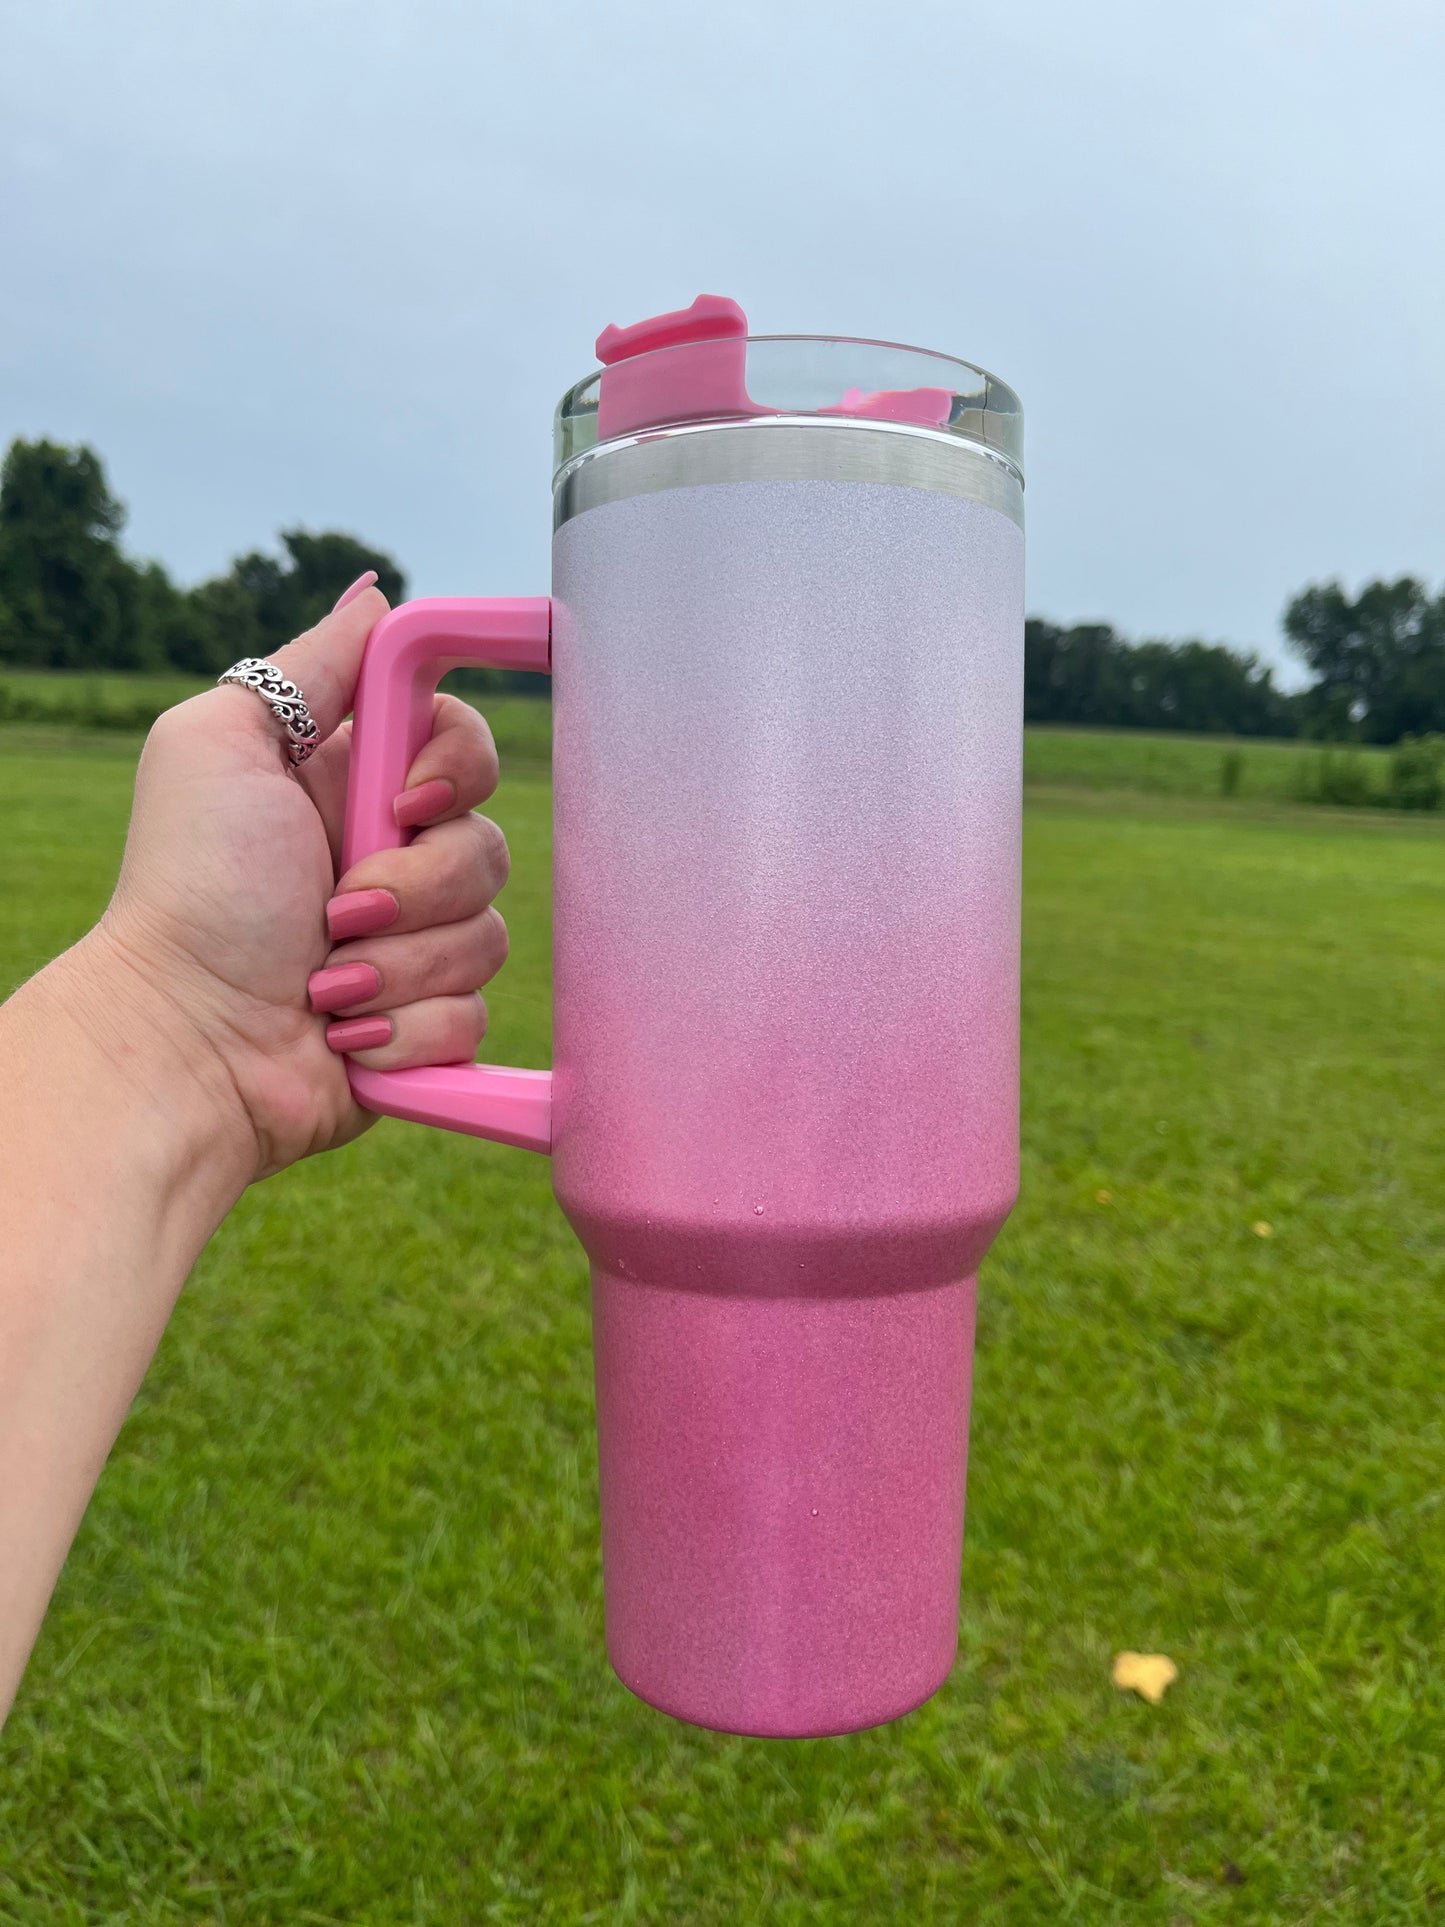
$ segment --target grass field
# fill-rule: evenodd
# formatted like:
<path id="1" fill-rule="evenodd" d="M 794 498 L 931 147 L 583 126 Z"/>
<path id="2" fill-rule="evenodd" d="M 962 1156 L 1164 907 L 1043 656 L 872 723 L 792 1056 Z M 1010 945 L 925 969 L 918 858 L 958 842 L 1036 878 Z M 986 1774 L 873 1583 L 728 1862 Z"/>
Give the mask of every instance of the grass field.
<path id="1" fill-rule="evenodd" d="M 29 730 L 62 728 L 73 737 L 143 731 L 160 711 L 211 686 L 209 680 L 178 675 L 64 674 L 0 668 L 0 726 L 12 725 Z M 527 696 L 488 695 L 485 706 L 500 748 L 515 761 L 545 764 L 550 761 L 550 712 L 547 704 Z"/>
<path id="2" fill-rule="evenodd" d="M 1290 800 L 1318 789 L 1319 747 L 1308 743 L 1162 733 L 1033 727 L 1026 732 L 1025 779 L 1028 784 L 1142 792 L 1149 795 L 1205 797 L 1228 795 L 1249 801 Z M 160 710 L 207 686 L 199 680 L 176 676 L 67 675 L 0 669 L 0 721 L 87 731 L 145 728 Z M 546 763 L 550 756 L 550 713 L 546 704 L 528 696 L 491 695 L 477 699 L 488 713 L 500 749 L 515 762 Z M 1389 784 L 1390 752 L 1377 748 L 1326 751 L 1333 764 L 1355 774 L 1362 789 L 1382 800 Z"/>
<path id="3" fill-rule="evenodd" d="M 394 1124 L 252 1192 L 204 1255 L 90 1511 L 0 1753 L 0 1921 L 26 1927 L 369 1923 L 837 1924 L 1256 1923 L 1348 1927 L 1445 1919 L 1445 1205 L 1441 1062 L 1445 1026 L 1445 827 L 1438 821 L 1225 805 L 1056 784 L 1027 813 L 1024 1197 L 983 1275 L 959 1665 L 935 1701 L 897 1726 L 839 1741 L 761 1744 L 684 1729 L 634 1702 L 608 1674 L 602 1653 L 585 1271 L 536 1158 Z M 9 984 L 79 932 L 103 903 L 122 839 L 134 745 L 0 733 L 0 981 Z M 516 858 L 505 900 L 514 954 L 491 998 L 496 1059 L 547 1062 L 547 784 L 536 772 L 505 781 L 497 806 Z M 1122 1647 L 1171 1653 L 1182 1676 L 1156 1709 L 1110 1687 L 1110 1657 Z"/>
<path id="4" fill-rule="evenodd" d="M 1290 800 L 1319 763 L 1320 747 L 1312 743 L 1122 730 L 1113 731 L 1034 726 L 1025 735 L 1025 781 L 1031 784 L 1056 784 L 1166 796 L 1216 797 L 1224 794 L 1231 781 L 1226 765 L 1233 762 L 1233 794 L 1246 800 Z M 1358 768 L 1376 793 L 1384 793 L 1388 780 L 1390 751 L 1354 746 L 1325 752 Z"/>

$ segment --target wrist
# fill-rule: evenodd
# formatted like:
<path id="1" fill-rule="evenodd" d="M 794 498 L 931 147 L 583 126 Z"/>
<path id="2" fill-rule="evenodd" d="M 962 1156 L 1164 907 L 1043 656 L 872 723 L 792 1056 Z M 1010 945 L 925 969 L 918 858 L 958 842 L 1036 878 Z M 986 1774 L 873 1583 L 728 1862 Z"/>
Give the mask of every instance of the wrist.
<path id="1" fill-rule="evenodd" d="M 12 1001 L 12 1012 L 42 1048 L 45 1067 L 55 1088 L 104 1129 L 117 1131 L 117 1163 L 134 1162 L 137 1178 L 158 1193 L 158 1203 L 192 1221 L 203 1243 L 256 1173 L 257 1145 L 245 1108 L 209 1040 L 148 979 L 114 935 L 102 924 L 39 973 Z"/>

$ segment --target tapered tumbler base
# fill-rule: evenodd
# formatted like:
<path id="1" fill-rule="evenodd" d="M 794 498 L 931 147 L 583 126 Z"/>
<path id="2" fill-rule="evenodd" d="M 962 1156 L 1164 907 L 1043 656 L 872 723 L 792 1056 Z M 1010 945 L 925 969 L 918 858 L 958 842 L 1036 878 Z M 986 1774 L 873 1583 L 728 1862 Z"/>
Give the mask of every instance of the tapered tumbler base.
<path id="1" fill-rule="evenodd" d="M 955 1658 L 976 1281 L 866 1294 L 744 1297 L 642 1282 L 594 1268 L 593 1286 L 607 1646 L 617 1676 L 638 1696 L 683 1721 L 730 1732 L 769 1737 L 825 1737 L 877 1725 L 912 1710 L 941 1686 Z"/>

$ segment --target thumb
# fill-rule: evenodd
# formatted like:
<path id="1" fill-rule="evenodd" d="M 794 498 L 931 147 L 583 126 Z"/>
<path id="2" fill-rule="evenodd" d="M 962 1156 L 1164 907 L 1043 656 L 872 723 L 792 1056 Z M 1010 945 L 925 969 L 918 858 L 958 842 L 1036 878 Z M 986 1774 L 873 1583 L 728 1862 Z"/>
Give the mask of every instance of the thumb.
<path id="1" fill-rule="evenodd" d="M 281 674 L 295 684 L 317 728 L 319 743 L 331 736 L 352 709 L 363 654 L 370 632 L 390 608 L 384 596 L 374 585 L 374 571 L 346 591 L 329 614 L 307 632 L 273 653 L 269 660 Z M 192 700 L 210 706 L 227 704 L 227 739 L 249 760 L 263 753 L 268 762 L 278 748 L 284 757 L 287 740 L 283 726 L 254 692 L 228 684 Z"/>
<path id="2" fill-rule="evenodd" d="M 372 630 L 390 606 L 372 579 L 362 590 L 349 589 L 329 614 L 314 627 L 276 652 L 271 659 L 282 673 L 296 683 L 324 742 L 352 710 L 365 645 Z"/>

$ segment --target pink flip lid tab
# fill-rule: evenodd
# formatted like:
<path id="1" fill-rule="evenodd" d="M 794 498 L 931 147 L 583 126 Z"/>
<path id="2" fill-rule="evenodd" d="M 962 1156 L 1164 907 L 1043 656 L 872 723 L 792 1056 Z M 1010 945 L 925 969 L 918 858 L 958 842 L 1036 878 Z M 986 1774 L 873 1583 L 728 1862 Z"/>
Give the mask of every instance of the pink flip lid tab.
<path id="1" fill-rule="evenodd" d="M 597 339 L 595 352 L 605 371 L 599 387 L 597 435 L 600 441 L 684 421 L 763 416 L 790 412 L 752 402 L 746 390 L 747 320 L 740 304 L 723 296 L 699 295 L 689 308 L 657 316 L 624 328 L 610 324 Z M 946 425 L 952 405 L 952 394 L 941 388 L 866 393 L 849 388 L 835 405 L 807 412 L 936 427 Z"/>

